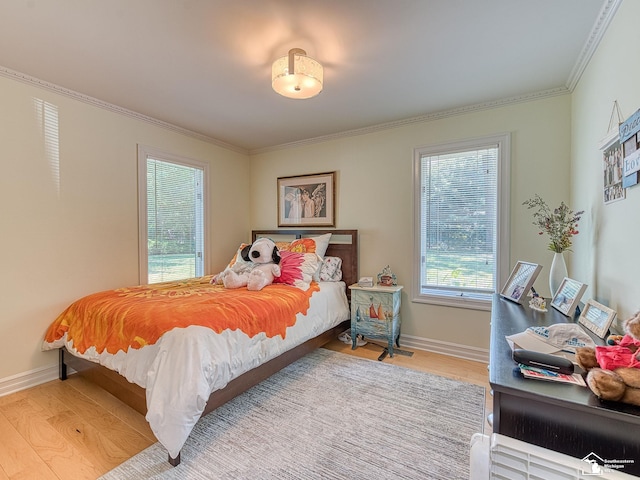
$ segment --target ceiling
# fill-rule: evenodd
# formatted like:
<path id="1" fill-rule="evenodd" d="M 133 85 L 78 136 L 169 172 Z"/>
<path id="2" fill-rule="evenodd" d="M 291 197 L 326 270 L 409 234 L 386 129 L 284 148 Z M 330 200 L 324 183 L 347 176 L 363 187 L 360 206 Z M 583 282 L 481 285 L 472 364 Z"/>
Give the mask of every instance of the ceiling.
<path id="1" fill-rule="evenodd" d="M 0 3 L 0 74 L 40 81 L 42 85 L 148 117 L 187 130 L 216 143 L 247 152 L 260 152 L 279 145 L 301 142 L 458 111 L 485 104 L 494 104 L 571 91 L 619 0 L 149 0 L 5 0 Z M 271 88 L 271 62 L 296 46 L 324 65 L 324 91 L 310 100 L 293 100 L 279 96 Z"/>

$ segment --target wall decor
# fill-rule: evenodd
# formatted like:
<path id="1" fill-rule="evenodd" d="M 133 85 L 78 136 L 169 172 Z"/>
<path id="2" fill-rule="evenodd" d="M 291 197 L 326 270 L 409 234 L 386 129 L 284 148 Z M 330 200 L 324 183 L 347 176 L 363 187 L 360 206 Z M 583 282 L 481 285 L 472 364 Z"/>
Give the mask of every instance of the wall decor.
<path id="1" fill-rule="evenodd" d="M 639 179 L 640 171 L 640 109 L 630 117 L 619 125 L 619 141 L 622 146 L 623 164 L 623 187 L 626 188 L 637 184 Z"/>
<path id="2" fill-rule="evenodd" d="M 603 338 L 608 334 L 609 328 L 616 316 L 616 312 L 612 309 L 601 304 L 592 299 L 591 299 L 586 302 L 583 310 L 578 320 L 578 322 L 598 336 L 598 337 Z"/>
<path id="3" fill-rule="evenodd" d="M 552 300 L 551 305 L 559 311 L 568 317 L 572 317 L 587 286 L 587 285 L 572 279 L 565 277 Z"/>
<path id="4" fill-rule="evenodd" d="M 517 303 L 522 303 L 522 298 L 525 298 L 533 285 L 542 268 L 541 265 L 520 261 L 518 261 L 515 266 L 503 288 L 500 293 L 501 296 Z"/>
<path id="5" fill-rule="evenodd" d="M 624 176 L 623 169 L 623 148 L 620 142 L 617 132 L 612 132 L 602 144 L 603 158 L 603 185 L 604 183 L 603 198 L 605 204 L 624 199 L 626 196 L 626 192 L 623 186 L 623 180 Z"/>
<path id="6" fill-rule="evenodd" d="M 629 138 L 624 142 L 622 147 L 623 151 L 623 189 L 637 184 L 640 176 L 640 150 L 639 146 L 640 142 L 640 133 L 636 133 Z"/>
<path id="7" fill-rule="evenodd" d="M 336 172 L 329 172 L 301 176 L 279 177 L 277 181 L 278 201 L 278 226 L 335 226 L 335 182 Z"/>

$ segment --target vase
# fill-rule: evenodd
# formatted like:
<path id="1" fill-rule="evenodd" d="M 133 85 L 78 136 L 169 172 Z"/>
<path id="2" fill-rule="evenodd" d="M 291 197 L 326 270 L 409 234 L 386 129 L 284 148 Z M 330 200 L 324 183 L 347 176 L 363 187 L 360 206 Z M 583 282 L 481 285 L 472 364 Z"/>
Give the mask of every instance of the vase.
<path id="1" fill-rule="evenodd" d="M 561 284 L 565 277 L 569 276 L 568 275 L 566 264 L 564 258 L 563 253 L 556 252 L 554 255 L 551 266 L 549 276 L 549 284 L 552 297 L 554 296 Z"/>

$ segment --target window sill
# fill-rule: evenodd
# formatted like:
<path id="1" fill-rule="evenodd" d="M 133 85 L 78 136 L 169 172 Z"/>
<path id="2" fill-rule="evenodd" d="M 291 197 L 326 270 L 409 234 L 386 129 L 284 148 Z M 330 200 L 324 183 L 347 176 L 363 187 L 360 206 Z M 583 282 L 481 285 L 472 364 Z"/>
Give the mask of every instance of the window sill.
<path id="1" fill-rule="evenodd" d="M 423 293 L 421 294 L 414 294 L 411 302 L 430 304 L 458 308 L 462 308 L 476 310 L 491 311 L 491 295 L 487 295 L 486 299 L 478 296 L 464 296 L 459 294 L 455 295 L 453 293 L 448 295 L 446 294 Z"/>

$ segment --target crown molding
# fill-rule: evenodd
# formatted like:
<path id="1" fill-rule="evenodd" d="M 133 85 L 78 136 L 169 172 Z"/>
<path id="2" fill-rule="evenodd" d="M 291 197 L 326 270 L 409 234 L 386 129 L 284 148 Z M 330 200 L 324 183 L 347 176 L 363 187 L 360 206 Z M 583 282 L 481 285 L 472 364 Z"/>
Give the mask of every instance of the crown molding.
<path id="1" fill-rule="evenodd" d="M 571 72 L 566 85 L 569 91 L 573 92 L 599 45 L 606 31 L 623 0 L 606 0 L 594 25 L 578 59 Z"/>
<path id="2" fill-rule="evenodd" d="M 162 128 L 209 143 L 233 151 L 244 154 L 249 154 L 248 150 L 222 141 L 212 137 L 198 133 L 188 129 L 151 117 L 142 114 L 95 98 L 25 74 L 0 66 L 0 75 L 5 77 L 59 94 L 87 104 L 119 114 Z"/>
<path id="3" fill-rule="evenodd" d="M 375 125 L 362 128 L 354 129 L 274 146 L 251 150 L 249 152 L 250 155 L 254 155 L 319 143 L 342 138 L 369 134 L 413 124 L 422 123 L 475 112 L 551 97 L 568 94 L 571 92 L 565 87 L 558 87 L 558 88 L 505 98 L 493 101 L 480 103 L 442 111 L 430 113 L 425 115 Z"/>

